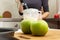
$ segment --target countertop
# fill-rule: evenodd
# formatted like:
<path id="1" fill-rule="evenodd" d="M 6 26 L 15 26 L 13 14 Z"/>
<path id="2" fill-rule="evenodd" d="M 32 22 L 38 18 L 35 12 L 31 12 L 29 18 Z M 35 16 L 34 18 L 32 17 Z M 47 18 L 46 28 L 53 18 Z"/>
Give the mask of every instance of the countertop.
<path id="1" fill-rule="evenodd" d="M 43 20 L 50 21 L 60 21 L 60 18 L 47 18 Z"/>
<path id="2" fill-rule="evenodd" d="M 45 36 L 33 36 L 29 34 L 23 34 L 22 32 L 18 32 L 18 30 L 14 35 L 14 37 L 20 40 L 60 40 L 60 29 L 49 29 L 49 30 Z"/>
<path id="3" fill-rule="evenodd" d="M 0 18 L 0 22 L 19 22 L 24 19 L 22 18 Z M 50 21 L 60 21 L 60 18 L 57 19 L 53 18 L 47 18 L 43 20 Z"/>
<path id="4" fill-rule="evenodd" d="M 22 18 L 0 18 L 0 22 L 19 22 L 24 19 Z"/>

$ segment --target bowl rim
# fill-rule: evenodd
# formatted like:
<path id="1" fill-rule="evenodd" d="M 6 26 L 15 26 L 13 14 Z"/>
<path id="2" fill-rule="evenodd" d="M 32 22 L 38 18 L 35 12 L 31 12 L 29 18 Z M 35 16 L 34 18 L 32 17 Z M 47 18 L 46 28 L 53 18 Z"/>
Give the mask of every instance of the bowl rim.
<path id="1" fill-rule="evenodd" d="M 4 32 L 0 32 L 0 34 L 4 34 L 8 33 L 15 32 L 15 30 L 3 28 L 0 28 L 0 30 L 8 30 Z"/>

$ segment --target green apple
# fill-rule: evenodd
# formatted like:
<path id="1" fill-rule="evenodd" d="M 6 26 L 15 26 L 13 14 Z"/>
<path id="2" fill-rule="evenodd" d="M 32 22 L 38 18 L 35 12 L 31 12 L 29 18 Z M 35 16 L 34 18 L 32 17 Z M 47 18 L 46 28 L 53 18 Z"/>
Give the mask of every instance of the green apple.
<path id="1" fill-rule="evenodd" d="M 43 20 L 38 20 L 40 21 L 34 21 L 32 22 L 30 27 L 32 34 L 32 35 L 43 36 L 48 32 L 48 23 L 47 22 Z"/>
<path id="2" fill-rule="evenodd" d="M 3 18 L 3 16 L 0 16 L 0 18 Z"/>
<path id="3" fill-rule="evenodd" d="M 31 33 L 30 28 L 31 21 L 29 20 L 22 20 L 20 24 L 21 24 L 21 28 L 22 32 L 26 34 L 30 34 Z"/>

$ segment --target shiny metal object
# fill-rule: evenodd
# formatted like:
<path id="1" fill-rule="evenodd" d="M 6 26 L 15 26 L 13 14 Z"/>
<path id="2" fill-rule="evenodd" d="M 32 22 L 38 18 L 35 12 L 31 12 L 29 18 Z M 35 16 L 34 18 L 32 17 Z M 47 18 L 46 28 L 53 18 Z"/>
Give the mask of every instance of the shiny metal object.
<path id="1" fill-rule="evenodd" d="M 0 18 L 0 22 L 19 22 L 23 20 L 23 18 Z"/>

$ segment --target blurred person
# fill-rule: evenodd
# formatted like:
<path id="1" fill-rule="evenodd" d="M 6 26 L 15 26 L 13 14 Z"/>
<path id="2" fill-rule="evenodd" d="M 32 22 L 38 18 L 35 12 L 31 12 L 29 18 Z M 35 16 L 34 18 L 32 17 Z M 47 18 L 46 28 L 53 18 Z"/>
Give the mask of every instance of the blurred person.
<path id="1" fill-rule="evenodd" d="M 48 6 L 48 0 L 20 0 L 20 2 L 22 2 L 20 3 L 21 4 L 20 7 L 19 6 L 20 14 L 24 14 L 22 12 L 24 9 L 27 9 L 21 3 L 26 3 L 27 4 L 28 8 L 34 8 L 39 10 L 42 11 L 42 17 L 44 19 L 47 18 L 49 14 L 49 6 Z M 22 6 L 21 6 L 22 5 Z"/>

